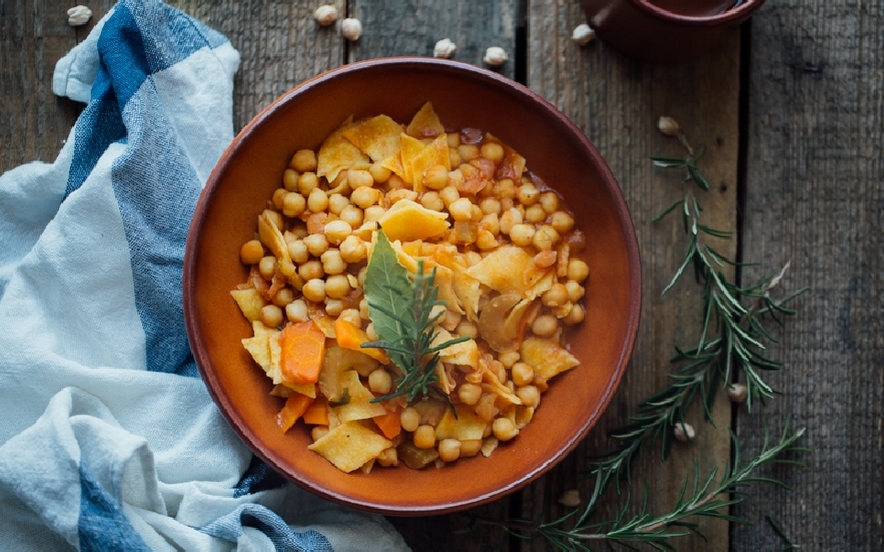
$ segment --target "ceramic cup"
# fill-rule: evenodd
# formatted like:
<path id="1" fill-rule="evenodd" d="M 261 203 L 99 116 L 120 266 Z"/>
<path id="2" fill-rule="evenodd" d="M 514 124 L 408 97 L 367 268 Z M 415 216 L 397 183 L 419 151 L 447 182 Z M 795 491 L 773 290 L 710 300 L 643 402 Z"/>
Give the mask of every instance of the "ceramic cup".
<path id="1" fill-rule="evenodd" d="M 582 5 L 590 24 L 604 42 L 622 53 L 641 60 L 652 62 L 679 62 L 698 58 L 716 48 L 763 4 L 763 0 L 582 0 Z"/>

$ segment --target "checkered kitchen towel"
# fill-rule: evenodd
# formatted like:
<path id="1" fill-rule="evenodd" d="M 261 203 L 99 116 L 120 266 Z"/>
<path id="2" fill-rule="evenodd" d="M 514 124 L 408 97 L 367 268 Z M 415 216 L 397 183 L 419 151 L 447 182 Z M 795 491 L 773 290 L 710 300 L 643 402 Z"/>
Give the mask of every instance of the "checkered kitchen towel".
<path id="1" fill-rule="evenodd" d="M 185 334 L 181 292 L 182 261 L 188 226 L 201 189 L 218 158 L 232 138 L 232 88 L 240 56 L 223 35 L 157 0 L 123 0 L 55 67 L 54 92 L 88 104 L 54 164 L 34 162 L 0 175 L 0 548 L 11 550 L 58 550 L 70 545 L 83 550 L 255 550 L 406 549 L 400 537 L 383 518 L 335 506 L 280 480 L 253 457 L 220 416 L 198 376 Z"/>

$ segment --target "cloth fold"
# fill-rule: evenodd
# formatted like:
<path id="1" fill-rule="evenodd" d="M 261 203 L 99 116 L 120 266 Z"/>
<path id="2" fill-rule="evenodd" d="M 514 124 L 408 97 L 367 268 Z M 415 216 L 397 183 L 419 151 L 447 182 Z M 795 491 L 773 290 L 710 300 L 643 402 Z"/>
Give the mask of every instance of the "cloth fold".
<path id="1" fill-rule="evenodd" d="M 33 162 L 0 175 L 0 511 L 0 541 L 5 549 L 34 550 L 73 548 L 88 550 L 407 550 L 405 543 L 383 517 L 331 504 L 283 480 L 253 456 L 224 421 L 199 378 L 184 330 L 181 284 L 183 254 L 191 215 L 207 177 L 233 136 L 232 109 L 233 79 L 240 55 L 223 35 L 158 0 L 122 0 L 95 27 L 88 38 L 58 62 L 52 85 L 55 93 L 88 103 L 54 163 Z"/>

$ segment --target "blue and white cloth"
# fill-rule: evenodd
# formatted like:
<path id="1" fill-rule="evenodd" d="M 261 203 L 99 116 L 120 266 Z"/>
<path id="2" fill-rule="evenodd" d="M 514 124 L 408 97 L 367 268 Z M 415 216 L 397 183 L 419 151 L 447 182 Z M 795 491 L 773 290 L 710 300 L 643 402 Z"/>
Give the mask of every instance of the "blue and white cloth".
<path id="1" fill-rule="evenodd" d="M 240 56 L 224 36 L 157 0 L 121 0 L 87 38 L 56 65 L 54 92 L 88 104 L 54 163 L 33 162 L 0 175 L 0 548 L 7 550 L 56 550 L 71 547 L 84 550 L 407 550 L 403 540 L 382 517 L 336 506 L 283 481 L 252 455 L 223 420 L 198 375 L 184 331 L 181 290 L 182 261 L 189 222 L 203 184 L 233 135 L 232 109 L 233 78 Z"/>

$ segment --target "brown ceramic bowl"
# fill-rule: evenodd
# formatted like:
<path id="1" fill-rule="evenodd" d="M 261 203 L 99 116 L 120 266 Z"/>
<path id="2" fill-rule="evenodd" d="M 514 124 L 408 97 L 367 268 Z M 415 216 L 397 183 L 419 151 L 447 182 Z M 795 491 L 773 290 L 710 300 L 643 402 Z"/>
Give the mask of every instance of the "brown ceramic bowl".
<path id="1" fill-rule="evenodd" d="M 620 52 L 643 61 L 656 62 L 681 62 L 696 59 L 716 49 L 748 19 L 763 4 L 765 0 L 744 0 L 737 5 L 737 0 L 581 0 L 588 21 L 604 42 Z"/>
<path id="2" fill-rule="evenodd" d="M 640 303 L 640 261 L 630 215 L 614 176 L 587 137 L 557 109 L 526 88 L 495 73 L 466 64 L 429 58 L 389 58 L 351 64 L 315 77 L 276 100 L 243 129 L 224 154 L 209 179 L 196 210 L 188 238 L 184 271 L 184 306 L 189 339 L 202 376 L 219 409 L 246 444 L 270 466 L 304 488 L 330 500 L 365 510 L 395 515 L 417 515 L 459 510 L 488 502 L 516 490 L 550 469 L 585 436 L 611 400 L 630 358 L 638 322 Z M 587 317 L 571 342 L 571 351 L 583 364 L 555 378 L 533 420 L 515 439 L 502 445 L 488 459 L 480 455 L 459 460 L 441 469 L 375 468 L 368 476 L 358 471 L 346 475 L 306 447 L 311 443 L 308 431 L 300 425 L 282 435 L 275 422 L 283 401 L 268 394 L 272 384 L 243 348 L 240 341 L 252 331 L 228 293 L 246 279 L 247 271 L 238 258 L 241 245 L 255 234 L 257 221 L 295 150 L 317 146 L 348 115 L 360 118 L 383 114 L 405 122 L 429 99 L 444 123 L 452 128 L 474 127 L 491 132 L 527 158 L 529 168 L 563 196 L 588 240 L 584 257 L 591 271 L 586 290 Z"/>

